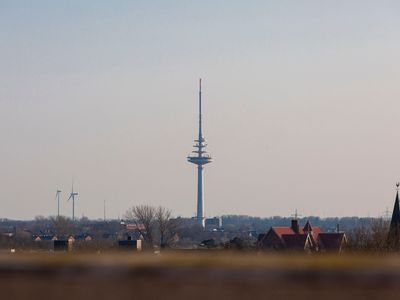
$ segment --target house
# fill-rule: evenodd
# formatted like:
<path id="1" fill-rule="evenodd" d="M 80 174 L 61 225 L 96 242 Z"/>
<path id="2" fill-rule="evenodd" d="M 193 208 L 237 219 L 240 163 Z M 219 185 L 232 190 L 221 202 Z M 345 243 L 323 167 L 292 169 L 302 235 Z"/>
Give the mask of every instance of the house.
<path id="1" fill-rule="evenodd" d="M 55 235 L 34 235 L 33 237 L 35 242 L 44 241 L 54 241 L 58 239 L 59 238 Z"/>
<path id="2" fill-rule="evenodd" d="M 260 234 L 258 240 L 258 244 L 259 248 L 264 249 L 270 249 L 281 250 L 285 249 L 296 250 L 305 250 L 310 251 L 314 250 L 317 246 L 317 238 L 321 231 L 320 227 L 312 227 L 309 220 L 303 228 L 300 228 L 298 221 L 298 219 L 292 219 L 290 227 L 273 227 L 265 234 Z"/>
<path id="3" fill-rule="evenodd" d="M 72 238 L 74 238 L 74 241 L 92 241 L 93 239 L 91 235 L 87 234 L 79 234 L 77 235 L 76 235 Z"/>
<path id="4" fill-rule="evenodd" d="M 285 250 L 310 252 L 321 251 L 330 251 L 341 252 L 347 243 L 346 235 L 342 232 L 328 233 L 323 233 L 320 227 L 312 226 L 308 220 L 302 229 L 296 217 L 295 219 L 292 219 L 290 227 L 273 227 L 265 234 L 260 234 L 258 238 L 258 248 L 261 250 Z"/>

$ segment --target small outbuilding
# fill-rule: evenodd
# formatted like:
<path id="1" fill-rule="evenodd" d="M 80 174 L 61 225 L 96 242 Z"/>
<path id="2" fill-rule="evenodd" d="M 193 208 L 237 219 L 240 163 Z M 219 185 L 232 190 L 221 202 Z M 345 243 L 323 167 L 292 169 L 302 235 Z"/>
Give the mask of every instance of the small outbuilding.
<path id="1" fill-rule="evenodd" d="M 69 251 L 70 249 L 70 244 L 68 240 L 54 240 L 53 243 L 54 251 Z"/>
<path id="2" fill-rule="evenodd" d="M 133 239 L 130 237 L 129 236 L 126 240 L 122 240 L 118 241 L 118 243 L 119 249 L 124 250 L 142 251 L 142 240 L 138 239 Z"/>

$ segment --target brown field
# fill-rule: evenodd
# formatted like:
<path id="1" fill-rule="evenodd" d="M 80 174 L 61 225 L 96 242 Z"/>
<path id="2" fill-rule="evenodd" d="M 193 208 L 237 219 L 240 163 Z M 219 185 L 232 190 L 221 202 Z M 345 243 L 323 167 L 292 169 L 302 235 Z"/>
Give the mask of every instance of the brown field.
<path id="1" fill-rule="evenodd" d="M 35 253 L 13 254 L 4 253 L 0 255 L 0 299 L 225 299 L 396 299 L 400 298 L 400 256 L 346 255 L 272 255 L 238 254 L 227 252 L 178 252 L 159 255 L 149 254 L 39 254 Z"/>

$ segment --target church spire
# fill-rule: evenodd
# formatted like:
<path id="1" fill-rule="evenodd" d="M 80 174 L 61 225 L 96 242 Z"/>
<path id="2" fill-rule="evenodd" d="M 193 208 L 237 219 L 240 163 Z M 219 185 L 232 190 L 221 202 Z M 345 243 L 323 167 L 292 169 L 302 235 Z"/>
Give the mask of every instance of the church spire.
<path id="1" fill-rule="evenodd" d="M 400 213 L 399 192 L 399 188 L 400 184 L 399 182 L 395 184 L 397 189 L 394 207 L 388 236 L 388 242 L 391 247 L 396 247 L 396 249 L 399 245 L 400 239 Z"/>

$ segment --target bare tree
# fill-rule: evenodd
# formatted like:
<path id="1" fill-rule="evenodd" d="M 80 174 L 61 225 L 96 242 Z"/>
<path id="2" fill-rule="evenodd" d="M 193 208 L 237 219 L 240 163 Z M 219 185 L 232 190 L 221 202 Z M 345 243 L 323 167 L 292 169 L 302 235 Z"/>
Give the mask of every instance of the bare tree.
<path id="1" fill-rule="evenodd" d="M 168 228 L 168 224 L 171 217 L 171 211 L 163 207 L 159 206 L 156 210 L 156 218 L 158 229 L 160 236 L 160 245 L 163 246 L 164 244 L 165 237 L 167 233 Z"/>
<path id="2" fill-rule="evenodd" d="M 70 219 L 64 216 L 51 216 L 50 219 L 51 227 L 54 229 L 56 236 L 57 234 L 59 239 L 61 236 L 65 236 L 69 234 L 72 234 L 73 230 L 73 225 Z"/>
<path id="3" fill-rule="evenodd" d="M 40 216 L 35 216 L 34 224 L 33 229 L 33 231 L 38 233 L 40 232 L 45 233 L 49 228 L 49 221 L 46 217 L 42 216 L 38 215 Z"/>
<path id="4" fill-rule="evenodd" d="M 361 224 L 349 232 L 349 248 L 358 251 L 367 251 L 372 252 L 376 251 L 379 252 L 383 251 L 387 251 L 389 248 L 387 244 L 387 234 L 389 229 L 389 224 L 387 220 L 379 219 L 375 219 L 365 224 Z"/>
<path id="5" fill-rule="evenodd" d="M 160 234 L 160 247 L 164 247 L 172 242 L 175 237 L 180 226 L 179 222 L 175 219 L 171 219 L 172 214 L 170 210 L 166 208 L 159 206 L 156 210 L 156 218 L 158 230 L 159 236 Z"/>
<path id="6" fill-rule="evenodd" d="M 129 209 L 125 214 L 125 218 L 129 221 L 133 222 L 137 225 L 137 229 L 143 237 L 145 242 L 152 247 L 154 243 L 153 237 L 153 233 L 155 228 L 156 216 L 156 210 L 154 207 L 147 205 L 137 205 Z"/>
<path id="7" fill-rule="evenodd" d="M 388 250 L 387 239 L 389 228 L 389 221 L 381 218 L 380 219 L 376 219 L 372 221 L 371 228 L 371 232 L 372 246 L 373 250 L 379 251 L 383 251 Z"/>

